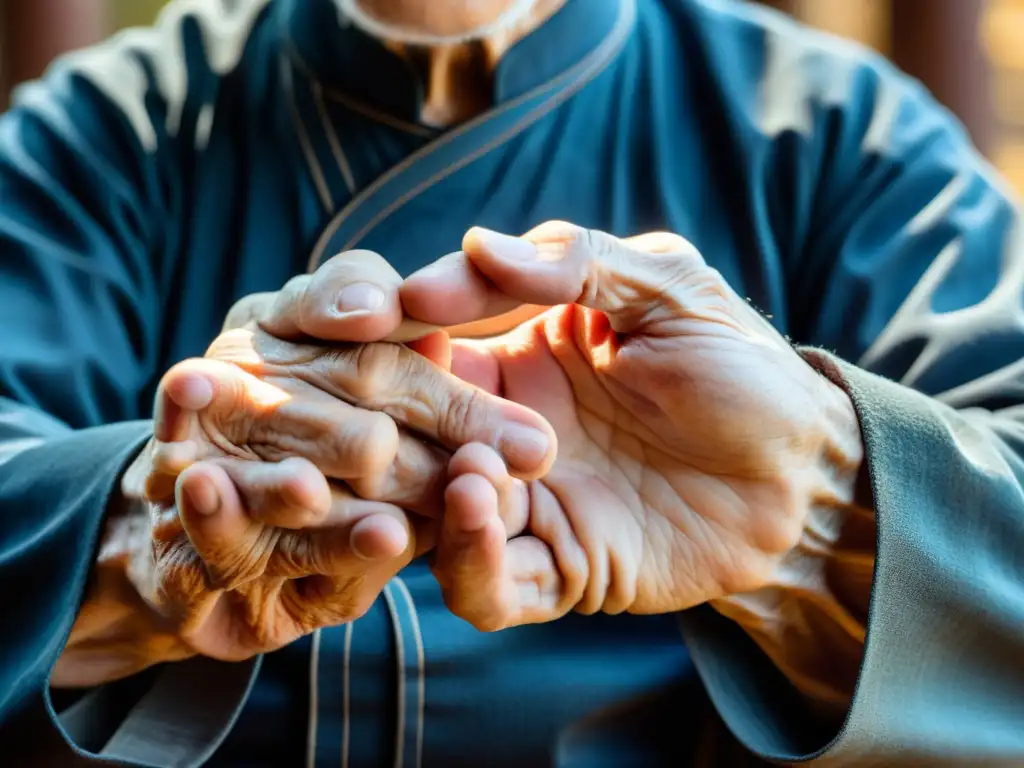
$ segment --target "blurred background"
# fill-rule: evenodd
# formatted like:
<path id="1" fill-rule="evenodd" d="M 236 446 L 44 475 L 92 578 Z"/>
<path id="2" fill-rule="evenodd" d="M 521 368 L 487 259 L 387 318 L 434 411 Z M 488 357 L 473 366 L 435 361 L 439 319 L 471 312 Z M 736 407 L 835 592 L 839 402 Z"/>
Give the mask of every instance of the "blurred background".
<path id="1" fill-rule="evenodd" d="M 773 6 L 819 28 L 857 40 L 880 51 L 922 82 L 965 123 L 981 150 L 994 161 L 1020 192 L 1024 193 L 1024 0 L 762 0 L 763 4 Z M 40 74 L 50 59 L 61 52 L 98 41 L 121 27 L 150 23 L 164 0 L 0 0 L 0 108 L 4 107 L 12 85 Z"/>

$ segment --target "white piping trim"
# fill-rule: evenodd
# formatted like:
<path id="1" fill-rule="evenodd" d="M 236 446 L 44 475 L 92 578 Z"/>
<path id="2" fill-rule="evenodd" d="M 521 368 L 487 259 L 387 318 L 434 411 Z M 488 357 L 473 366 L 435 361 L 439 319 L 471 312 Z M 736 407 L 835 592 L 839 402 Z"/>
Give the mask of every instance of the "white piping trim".
<path id="1" fill-rule="evenodd" d="M 313 631 L 310 656 L 309 679 L 309 708 L 306 753 L 306 768 L 314 768 L 316 757 L 317 734 L 318 728 L 318 684 L 321 629 Z"/>
<path id="2" fill-rule="evenodd" d="M 354 632 L 354 621 L 350 621 L 345 627 L 343 662 L 343 724 L 341 754 L 341 768 L 348 768 L 349 764 L 351 729 L 351 713 L 350 680 L 352 640 Z"/>
<path id="3" fill-rule="evenodd" d="M 333 155 L 350 193 L 354 195 L 356 188 L 354 176 L 337 134 L 327 113 L 322 94 L 322 89 L 319 83 L 313 81 L 312 88 L 316 107 Z"/>
<path id="4" fill-rule="evenodd" d="M 416 731 L 416 761 L 415 768 L 421 768 L 423 750 L 425 711 L 425 649 L 418 614 L 413 597 L 405 582 L 399 576 L 395 576 L 393 580 L 406 601 L 410 612 L 410 621 L 414 636 L 417 659 L 417 697 L 418 701 Z"/>
<path id="5" fill-rule="evenodd" d="M 418 150 L 383 174 L 346 205 L 330 222 L 314 246 L 307 268 L 309 272 L 315 271 L 323 253 L 332 237 L 353 212 L 388 182 L 428 155 L 447 145 L 464 134 L 501 114 L 558 87 L 556 82 L 570 81 L 556 95 L 532 110 L 493 140 L 455 162 L 395 200 L 376 215 L 341 247 L 341 251 L 349 249 L 382 221 L 407 202 L 443 179 L 509 140 L 583 88 L 609 64 L 620 49 L 632 27 L 636 11 L 635 0 L 628 0 L 622 3 L 619 17 L 614 27 L 600 44 L 576 64 L 540 86 L 473 119 Z"/>
<path id="6" fill-rule="evenodd" d="M 280 56 L 280 62 L 282 82 L 288 97 L 289 110 L 297 136 L 322 204 L 329 214 L 335 210 L 334 204 L 321 167 L 317 159 L 307 130 L 299 112 L 294 92 L 294 83 L 290 63 L 285 56 Z"/>
<path id="7" fill-rule="evenodd" d="M 395 742 L 394 768 L 403 768 L 404 760 L 405 736 L 406 682 L 404 643 L 401 622 L 394 596 L 389 584 L 384 587 L 383 594 L 387 607 L 392 619 L 392 625 L 396 646 L 397 684 L 396 696 L 397 700 L 397 716 Z"/>

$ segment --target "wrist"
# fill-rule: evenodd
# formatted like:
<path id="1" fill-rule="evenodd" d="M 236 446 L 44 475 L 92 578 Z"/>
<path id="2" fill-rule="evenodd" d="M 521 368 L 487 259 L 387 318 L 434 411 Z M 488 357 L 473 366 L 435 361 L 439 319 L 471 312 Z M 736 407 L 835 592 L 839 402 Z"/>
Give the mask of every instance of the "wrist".
<path id="1" fill-rule="evenodd" d="M 808 516 L 812 517 L 819 508 L 842 510 L 864 501 L 858 498 L 865 461 L 865 451 L 859 420 L 853 402 L 845 390 L 830 379 L 823 376 L 819 378 L 821 407 L 820 430 L 822 437 L 816 459 L 815 483 L 808 502 Z"/>
<path id="2" fill-rule="evenodd" d="M 712 605 L 718 612 L 740 625 L 793 683 L 816 705 L 823 716 L 842 716 L 850 701 L 862 658 L 874 564 L 875 528 L 863 441 L 855 407 L 846 391 L 827 374 L 818 378 L 818 433 L 820 437 L 802 513 L 802 532 L 795 546 L 782 556 L 768 580 L 760 589 L 715 600 Z"/>
<path id="3" fill-rule="evenodd" d="M 127 479 L 141 456 L 124 473 L 109 501 L 104 526 L 86 594 L 64 648 L 51 674 L 51 684 L 57 687 L 88 687 L 126 677 L 158 663 L 181 660 L 195 654 L 177 637 L 172 621 L 162 616 L 157 607 L 157 585 L 152 543 L 153 527 L 149 506 L 131 490 Z"/>

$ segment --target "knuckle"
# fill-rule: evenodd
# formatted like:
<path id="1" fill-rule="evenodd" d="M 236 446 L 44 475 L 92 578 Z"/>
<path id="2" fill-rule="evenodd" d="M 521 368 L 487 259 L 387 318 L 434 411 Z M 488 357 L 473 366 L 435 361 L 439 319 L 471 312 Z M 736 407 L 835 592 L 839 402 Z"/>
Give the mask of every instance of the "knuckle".
<path id="1" fill-rule="evenodd" d="M 227 552 L 220 548 L 216 551 L 204 553 L 203 562 L 209 585 L 213 589 L 232 591 L 245 584 L 253 582 L 264 574 L 271 559 L 277 550 L 277 544 L 281 534 L 276 529 L 265 526 L 249 548 L 233 546 Z"/>
<path id="2" fill-rule="evenodd" d="M 669 282 L 673 285 L 685 287 L 687 311 L 702 316 L 706 315 L 715 316 L 722 315 L 731 316 L 733 304 L 731 288 L 722 274 L 716 269 L 705 264 L 697 264 L 680 260 L 677 264 L 676 273 Z"/>
<path id="3" fill-rule="evenodd" d="M 290 526 L 302 525 L 307 527 L 321 524 L 328 516 L 330 510 L 311 496 L 308 486 L 297 479 L 286 480 L 282 485 L 276 501 L 278 509 L 276 511 L 279 523 L 285 523 Z M 266 510 L 263 516 L 265 520 L 267 516 Z M 254 511 L 253 515 L 255 520 L 257 515 Z"/>
<path id="4" fill-rule="evenodd" d="M 268 318 L 274 325 L 289 326 L 301 326 L 301 314 L 309 283 L 312 279 L 310 275 L 303 274 L 294 276 L 287 281 L 279 292 L 274 295 L 274 303 L 270 309 Z"/>
<path id="5" fill-rule="evenodd" d="M 368 593 L 364 590 L 361 590 L 359 595 L 352 601 L 349 604 L 343 612 L 339 613 L 336 623 L 360 619 L 368 613 L 376 599 L 376 593 Z"/>
<path id="6" fill-rule="evenodd" d="M 567 221 L 555 219 L 556 220 L 548 220 L 538 225 L 527 232 L 525 236 L 533 240 L 541 240 L 551 238 L 563 238 L 579 230 L 578 226 Z"/>
<path id="7" fill-rule="evenodd" d="M 354 454 L 355 473 L 360 477 L 371 477 L 384 473 L 394 462 L 398 451 L 399 431 L 393 419 L 384 413 L 373 412 L 364 415 L 365 422 L 359 431 Z"/>
<path id="8" fill-rule="evenodd" d="M 603 260 L 617 253 L 622 243 L 615 237 L 599 230 L 579 228 L 576 233 L 571 247 L 578 249 L 585 253 L 592 259 Z"/>
<path id="9" fill-rule="evenodd" d="M 694 244 L 685 238 L 675 233 L 666 233 L 663 235 L 665 244 L 665 250 L 675 258 L 684 260 L 696 264 L 702 265 L 705 263 L 703 257 L 700 252 Z"/>
<path id="10" fill-rule="evenodd" d="M 729 287 L 725 278 L 718 269 L 708 266 L 704 266 L 699 270 L 699 274 L 707 290 L 713 294 L 724 298 L 729 292 Z"/>
<path id="11" fill-rule="evenodd" d="M 362 478 L 372 478 L 383 474 L 394 462 L 398 450 L 399 434 L 397 426 L 387 414 L 375 412 L 364 412 L 355 417 L 355 421 L 325 425 L 324 430 L 316 441 L 318 455 L 334 468 L 335 472 L 346 480 L 352 481 Z"/>
<path id="12" fill-rule="evenodd" d="M 462 442 L 471 438 L 489 444 L 488 435 L 484 434 L 488 420 L 488 401 L 481 390 L 467 388 L 458 390 L 445 400 L 445 404 L 439 415 L 439 430 L 440 434 Z"/>
<path id="13" fill-rule="evenodd" d="M 282 539 L 271 561 L 268 565 L 268 571 L 276 576 L 295 578 L 300 578 L 303 573 L 309 570 L 313 559 L 308 542 L 303 538 L 288 537 Z"/>
<path id="14" fill-rule="evenodd" d="M 251 362 L 254 354 L 253 331 L 245 327 L 233 327 L 225 330 L 216 337 L 207 348 L 203 357 L 233 362 L 237 359 L 241 362 Z"/>
<path id="15" fill-rule="evenodd" d="M 232 305 L 227 314 L 222 327 L 223 331 L 248 327 L 259 320 L 273 304 L 278 294 L 270 292 L 264 292 L 247 295 L 241 298 Z"/>
<path id="16" fill-rule="evenodd" d="M 389 479 L 386 473 L 369 473 L 362 476 L 346 480 L 347 485 L 355 495 L 362 499 L 374 501 L 381 501 L 388 500 L 391 494 Z"/>
<path id="17" fill-rule="evenodd" d="M 372 343 L 355 346 L 352 352 L 351 371 L 347 387 L 350 396 L 359 403 L 371 406 L 386 398 L 397 376 L 401 373 L 402 362 L 401 357 L 401 349 L 398 345 L 389 343 Z"/>
<path id="18" fill-rule="evenodd" d="M 259 575 L 259 571 L 246 562 L 243 557 L 235 557 L 215 565 L 208 563 L 204 563 L 208 587 L 213 590 L 231 591 Z"/>
<path id="19" fill-rule="evenodd" d="M 316 336 L 332 307 L 333 296 L 329 295 L 325 281 L 316 274 L 310 276 L 306 276 L 301 283 L 296 283 L 292 289 L 293 298 L 288 309 L 297 328 L 303 333 Z"/>
<path id="20" fill-rule="evenodd" d="M 301 578 L 309 576 L 327 576 L 335 570 L 330 553 L 320 537 L 301 533 L 282 536 L 274 556 L 276 562 L 273 571 L 289 578 Z"/>
<path id="21" fill-rule="evenodd" d="M 153 560 L 156 577 L 157 600 L 161 605 L 174 611 L 184 610 L 196 602 L 208 589 L 201 558 L 183 533 L 168 543 L 153 542 Z"/>
<path id="22" fill-rule="evenodd" d="M 307 274 L 295 275 L 287 281 L 280 292 L 275 296 L 280 297 L 300 297 L 305 293 L 307 285 L 311 277 Z"/>
<path id="23" fill-rule="evenodd" d="M 330 574 L 334 569 L 332 559 L 324 546 L 320 546 L 321 539 L 311 536 L 300 536 L 299 541 L 304 542 L 300 549 L 296 565 L 304 569 L 307 573 L 316 574 Z"/>

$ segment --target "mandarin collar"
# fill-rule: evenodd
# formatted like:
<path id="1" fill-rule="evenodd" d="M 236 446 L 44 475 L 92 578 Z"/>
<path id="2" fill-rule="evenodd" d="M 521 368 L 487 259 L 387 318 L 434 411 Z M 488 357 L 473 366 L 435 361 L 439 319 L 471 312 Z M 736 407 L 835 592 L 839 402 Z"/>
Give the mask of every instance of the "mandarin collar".
<path id="1" fill-rule="evenodd" d="M 290 54 L 303 72 L 324 86 L 401 120 L 417 123 L 424 95 L 421 81 L 411 63 L 352 25 L 343 23 L 334 0 L 277 0 L 274 11 L 285 34 Z M 564 6 L 543 24 L 508 50 L 495 69 L 494 105 L 515 100 L 543 86 L 578 62 L 598 46 L 614 29 L 622 0 L 567 0 Z"/>

